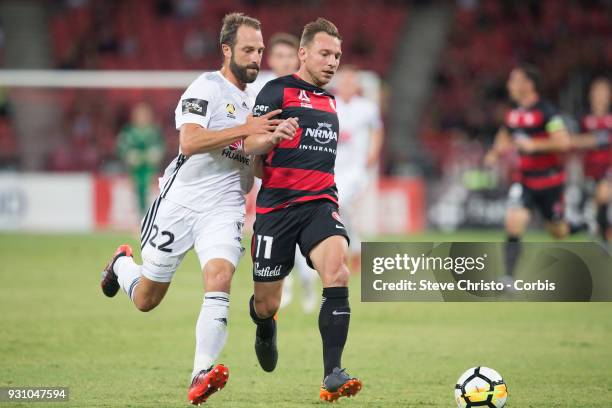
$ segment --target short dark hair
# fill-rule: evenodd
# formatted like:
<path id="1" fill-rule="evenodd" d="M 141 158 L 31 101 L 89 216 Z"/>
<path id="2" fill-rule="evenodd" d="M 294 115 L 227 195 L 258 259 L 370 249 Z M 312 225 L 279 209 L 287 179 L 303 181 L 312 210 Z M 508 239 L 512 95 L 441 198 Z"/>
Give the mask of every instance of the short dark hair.
<path id="1" fill-rule="evenodd" d="M 542 76 L 540 70 L 535 66 L 531 64 L 527 63 L 522 63 L 515 68 L 524 73 L 527 78 L 533 83 L 535 91 L 541 94 L 543 85 Z"/>
<path id="2" fill-rule="evenodd" d="M 222 26 L 220 34 L 220 43 L 221 45 L 225 44 L 233 48 L 236 42 L 236 37 L 238 29 L 243 25 L 251 27 L 257 30 L 261 30 L 261 25 L 260 21 L 254 18 L 247 16 L 242 13 L 235 12 L 225 15 L 222 22 Z"/>
<path id="3" fill-rule="evenodd" d="M 270 39 L 268 43 L 268 49 L 272 50 L 271 49 L 280 44 L 286 45 L 297 50 L 299 47 L 299 39 L 295 36 L 288 33 L 280 32 L 273 35 Z"/>
<path id="4" fill-rule="evenodd" d="M 317 33 L 322 32 L 342 40 L 342 39 L 336 26 L 330 21 L 324 18 L 320 17 L 316 19 L 316 20 L 305 25 L 301 38 L 300 42 L 300 46 L 303 47 L 309 44 L 314 38 Z"/>

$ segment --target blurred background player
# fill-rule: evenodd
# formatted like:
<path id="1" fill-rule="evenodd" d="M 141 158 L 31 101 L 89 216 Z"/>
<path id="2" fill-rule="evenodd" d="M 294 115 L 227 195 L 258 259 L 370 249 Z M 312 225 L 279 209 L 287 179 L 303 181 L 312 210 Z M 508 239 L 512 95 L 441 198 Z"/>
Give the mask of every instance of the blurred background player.
<path id="1" fill-rule="evenodd" d="M 504 125 L 499 129 L 492 148 L 485 157 L 485 164 L 494 165 L 499 157 L 516 147 L 519 156 L 517 178 L 516 182 L 510 186 L 505 223 L 507 238 L 505 258 L 507 280 L 511 280 L 521 249 L 520 241 L 527 228 L 533 210 L 537 209 L 545 220 L 548 231 L 556 238 L 563 238 L 570 233 L 570 227 L 564 219 L 564 208 L 563 197 L 565 174 L 563 154 L 570 148 L 570 137 L 562 120 L 550 103 L 542 100 L 540 96 L 541 77 L 539 72 L 535 67 L 528 65 L 521 65 L 511 71 L 507 84 L 508 93 L 515 106 L 506 116 Z"/>
<path id="2" fill-rule="evenodd" d="M 125 165 L 133 182 L 136 193 L 138 208 L 140 216 L 144 216 L 147 208 L 151 182 L 152 177 L 158 173 L 160 163 L 164 154 L 164 145 L 163 138 L 160 128 L 155 124 L 151 107 L 145 103 L 139 103 L 133 109 L 131 115 L 131 122 L 125 125 L 118 137 L 117 148 L 119 156 Z"/>
<path id="3" fill-rule="evenodd" d="M 267 57 L 267 63 L 271 71 L 261 75 L 254 84 L 256 90 L 259 92 L 264 85 L 271 80 L 284 76 L 294 74 L 299 68 L 298 50 L 299 46 L 299 39 L 295 36 L 291 34 L 281 32 L 275 34 L 271 37 L 266 49 Z M 303 310 L 307 313 L 311 313 L 315 310 L 318 299 L 315 289 L 317 275 L 315 271 L 309 267 L 305 259 L 296 246 L 296 255 L 295 266 L 298 272 L 301 285 L 302 301 Z M 284 281 L 280 308 L 284 308 L 292 302 L 294 291 L 294 280 L 293 275 L 289 275 Z M 258 178 L 257 185 L 259 189 L 260 180 Z"/>
<path id="4" fill-rule="evenodd" d="M 299 67 L 298 51 L 299 45 L 299 39 L 295 36 L 288 33 L 281 32 L 273 34 L 266 45 L 266 61 L 270 71 L 264 72 L 259 76 L 253 85 L 253 89 L 258 93 L 266 83 L 279 77 L 296 73 Z"/>
<path id="5" fill-rule="evenodd" d="M 596 208 L 596 220 L 600 237 L 605 242 L 609 241 L 611 233 L 608 213 L 611 193 L 610 179 L 612 175 L 612 145 L 611 141 L 612 115 L 610 111 L 611 95 L 611 85 L 609 80 L 605 78 L 598 78 L 592 82 L 589 93 L 590 111 L 581 119 L 581 129 L 583 133 L 572 136 L 572 146 L 577 149 L 583 150 L 583 171 L 586 179 L 585 188 L 585 193 L 592 198 Z"/>
<path id="6" fill-rule="evenodd" d="M 355 210 L 359 199 L 369 181 L 369 172 L 378 164 L 383 143 L 383 127 L 379 107 L 374 103 L 361 95 L 361 89 L 358 71 L 355 66 L 345 65 L 338 71 L 335 93 L 337 98 L 336 105 L 340 126 L 335 172 L 335 176 L 339 195 L 339 204 L 344 224 L 351 239 L 350 246 L 352 271 L 357 273 L 360 269 L 360 260 L 361 238 L 358 227 L 355 223 Z"/>

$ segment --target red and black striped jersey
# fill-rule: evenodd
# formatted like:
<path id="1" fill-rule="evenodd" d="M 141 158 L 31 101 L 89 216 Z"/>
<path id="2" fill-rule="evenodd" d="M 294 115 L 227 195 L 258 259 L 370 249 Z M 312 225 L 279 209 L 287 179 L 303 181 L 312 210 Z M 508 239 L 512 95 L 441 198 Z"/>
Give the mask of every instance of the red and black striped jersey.
<path id="1" fill-rule="evenodd" d="M 610 132 L 612 132 L 612 113 L 607 114 L 598 116 L 593 114 L 586 115 L 582 118 L 581 125 L 582 131 L 589 133 L 599 131 L 607 131 L 608 139 L 608 143 L 601 143 L 596 147 L 585 152 L 583 161 L 584 173 L 586 176 L 598 179 L 605 176 L 612 165 L 612 145 L 610 142 Z"/>
<path id="2" fill-rule="evenodd" d="M 283 109 L 278 118 L 284 119 L 292 117 L 298 117 L 299 127 L 292 140 L 284 140 L 263 158 L 263 175 L 261 188 L 257 197 L 257 213 L 265 213 L 312 200 L 325 199 L 337 203 L 338 198 L 334 175 L 334 170 L 339 129 L 339 125 L 334 96 L 323 89 L 306 82 L 294 74 L 278 78 L 267 83 L 257 96 L 253 113 L 256 117 L 276 109 Z"/>
<path id="3" fill-rule="evenodd" d="M 550 104 L 540 100 L 535 104 L 528 108 L 517 107 L 508 112 L 505 119 L 505 126 L 510 133 L 513 139 L 526 138 L 538 139 L 549 138 L 551 133 L 565 128 L 564 123 Z M 555 152 L 545 152 L 527 153 L 519 152 L 518 176 L 520 183 L 532 189 L 542 189 L 555 187 L 564 183 L 565 179 L 564 159 L 562 154 Z"/>

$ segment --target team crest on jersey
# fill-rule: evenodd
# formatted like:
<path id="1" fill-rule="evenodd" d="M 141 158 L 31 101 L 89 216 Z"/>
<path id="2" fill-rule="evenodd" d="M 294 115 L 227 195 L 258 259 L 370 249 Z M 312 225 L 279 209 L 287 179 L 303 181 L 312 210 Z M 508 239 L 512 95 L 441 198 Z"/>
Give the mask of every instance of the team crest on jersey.
<path id="1" fill-rule="evenodd" d="M 332 217 L 337 221 L 340 223 L 344 223 L 343 222 L 337 211 L 333 211 L 332 213 Z"/>
<path id="2" fill-rule="evenodd" d="M 236 110 L 235 106 L 231 103 L 229 103 L 226 105 L 227 117 L 231 119 L 236 119 L 236 118 L 235 114 Z"/>
<path id="3" fill-rule="evenodd" d="M 301 90 L 299 91 L 298 98 L 300 102 L 300 106 L 303 107 L 308 108 L 312 108 L 311 100 L 306 91 L 307 90 Z"/>

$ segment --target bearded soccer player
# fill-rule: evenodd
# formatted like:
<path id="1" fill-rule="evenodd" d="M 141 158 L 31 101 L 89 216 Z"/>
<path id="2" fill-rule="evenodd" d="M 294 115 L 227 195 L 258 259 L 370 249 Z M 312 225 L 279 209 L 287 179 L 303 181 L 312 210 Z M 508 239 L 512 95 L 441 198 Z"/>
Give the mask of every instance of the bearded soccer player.
<path id="1" fill-rule="evenodd" d="M 564 209 L 563 196 L 565 177 L 563 154 L 570 148 L 570 138 L 562 120 L 551 105 L 540 98 L 541 77 L 537 69 L 529 65 L 521 65 L 511 71 L 507 84 L 509 95 L 516 105 L 506 116 L 505 124 L 497 133 L 493 147 L 485 157 L 485 164 L 492 165 L 506 152 L 516 147 L 519 154 L 518 180 L 510 186 L 508 208 L 506 214 L 505 224 L 507 239 L 505 258 L 506 270 L 506 280 L 511 282 L 515 267 L 520 254 L 520 241 L 527 227 L 533 210 L 538 209 L 545 220 L 548 231 L 556 238 L 563 238 L 571 232 L 568 224 L 564 219 Z"/>
<path id="2" fill-rule="evenodd" d="M 582 118 L 581 123 L 583 133 L 572 137 L 572 147 L 584 151 L 583 162 L 583 167 L 586 184 L 587 193 L 593 197 L 596 208 L 596 219 L 600 236 L 603 241 L 608 242 L 612 234 L 608 214 L 611 194 L 612 164 L 612 112 L 610 112 L 611 96 L 611 85 L 609 80 L 604 78 L 598 78 L 591 84 L 589 97 L 590 105 L 590 112 Z"/>
<path id="3" fill-rule="evenodd" d="M 191 385 L 187 397 L 193 405 L 205 402 L 210 395 L 224 387 L 229 377 L 228 367 L 214 363 L 226 343 L 230 286 L 233 273 L 243 252 L 241 242 L 245 213 L 245 195 L 253 184 L 252 158 L 243 151 L 243 141 L 249 134 L 256 134 L 272 146 L 281 140 L 283 126 L 278 119 L 269 119 L 281 111 L 272 111 L 258 118 L 249 117 L 255 96 L 246 85 L 254 81 L 258 73 L 264 47 L 260 22 L 237 12 L 224 17 L 220 38 L 224 64 L 219 71 L 202 74 L 184 92 L 175 111 L 176 127 L 179 131 L 180 147 L 178 156 L 167 168 L 160 182 L 160 194 L 143 219 L 141 234 L 142 266 L 134 262 L 131 247 L 122 244 L 104 270 L 101 285 L 104 295 L 113 298 L 121 287 L 138 309 L 144 312 L 152 310 L 161 302 L 168 289 L 174 273 L 188 251 L 193 247 L 199 259 L 204 280 L 205 295 L 196 326 L 196 343 Z M 291 137 L 292 132 L 287 131 L 287 137 Z"/>
<path id="4" fill-rule="evenodd" d="M 350 316 L 348 293 L 349 271 L 347 267 L 348 236 L 338 212 L 338 197 L 334 179 L 334 168 L 339 127 L 334 97 L 322 88 L 332 79 L 338 67 L 341 55 L 341 38 L 335 25 L 327 20 L 320 18 L 304 27 L 299 50 L 300 68 L 297 74 L 282 77 L 267 83 L 257 97 L 254 112 L 255 117 L 280 108 L 284 111 L 279 117 L 291 121 L 295 129 L 293 139 L 283 141 L 276 146 L 262 136 L 249 136 L 245 141 L 245 151 L 251 154 L 263 155 L 263 173 L 262 186 L 257 198 L 257 212 L 252 246 L 254 294 L 250 301 L 250 314 L 256 326 L 255 350 L 261 367 L 268 372 L 275 370 L 278 358 L 276 313 L 280 305 L 283 280 L 293 267 L 296 243 L 309 263 L 318 272 L 323 284 L 323 298 L 318 321 L 323 347 L 323 380 L 320 390 L 320 398 L 329 402 L 355 395 L 362 387 L 361 381 L 348 375 L 341 367 L 341 357 L 347 338 Z"/>

